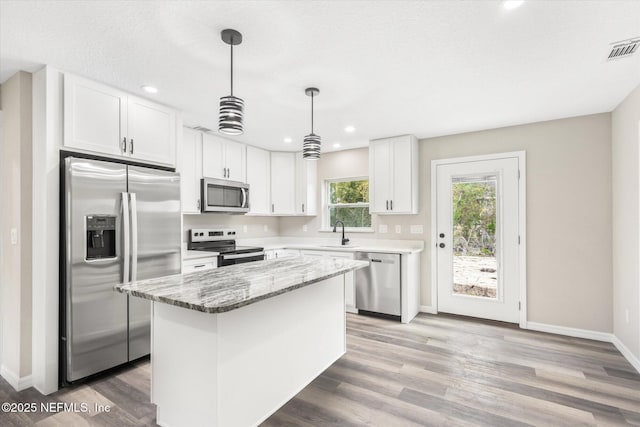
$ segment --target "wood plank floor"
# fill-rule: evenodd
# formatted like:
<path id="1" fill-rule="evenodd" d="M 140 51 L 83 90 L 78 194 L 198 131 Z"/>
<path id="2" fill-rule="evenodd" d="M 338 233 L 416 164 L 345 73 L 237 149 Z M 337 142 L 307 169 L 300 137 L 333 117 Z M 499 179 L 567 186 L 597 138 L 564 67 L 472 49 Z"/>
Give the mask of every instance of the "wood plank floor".
<path id="1" fill-rule="evenodd" d="M 262 426 L 432 426 L 515 426 L 640 425 L 640 376 L 612 344 L 521 330 L 509 325 L 453 316 L 421 314 L 408 325 L 377 318 L 347 315 L 347 353 L 265 422 Z M 45 397 L 32 389 L 17 393 L 0 378 L 0 402 L 86 402 L 91 410 L 87 413 L 0 413 L 0 426 L 132 426 L 155 425 L 155 406 L 149 403 L 150 369 L 148 361 L 142 361 L 130 367 Z M 111 412 L 93 412 L 94 403 L 110 406 Z"/>

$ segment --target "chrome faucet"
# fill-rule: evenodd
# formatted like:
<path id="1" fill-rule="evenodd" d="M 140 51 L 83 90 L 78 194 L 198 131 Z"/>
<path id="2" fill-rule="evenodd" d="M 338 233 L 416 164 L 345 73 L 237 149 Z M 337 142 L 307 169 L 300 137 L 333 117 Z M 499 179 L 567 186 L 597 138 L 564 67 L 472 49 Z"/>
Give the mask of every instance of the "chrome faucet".
<path id="1" fill-rule="evenodd" d="M 333 230 L 334 234 L 337 230 L 337 226 L 339 222 L 342 226 L 342 237 L 341 244 L 344 246 L 348 244 L 350 240 L 347 238 L 345 238 L 345 227 L 343 222 L 341 221 L 337 221 L 334 223 Z"/>

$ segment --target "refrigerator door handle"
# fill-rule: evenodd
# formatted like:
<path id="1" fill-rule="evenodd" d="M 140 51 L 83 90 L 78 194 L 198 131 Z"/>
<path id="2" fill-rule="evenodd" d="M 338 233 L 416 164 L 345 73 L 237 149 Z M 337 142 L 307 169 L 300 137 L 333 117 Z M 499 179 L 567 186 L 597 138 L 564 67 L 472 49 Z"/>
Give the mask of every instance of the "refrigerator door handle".
<path id="1" fill-rule="evenodd" d="M 131 209 L 131 281 L 137 280 L 137 269 L 138 247 L 138 232 L 137 209 L 137 204 L 136 193 L 130 193 Z"/>
<path id="2" fill-rule="evenodd" d="M 129 280 L 130 260 L 130 233 L 129 214 L 130 216 L 128 193 L 122 191 L 121 195 L 123 218 L 122 216 L 123 232 L 123 275 L 122 282 L 126 284 Z"/>

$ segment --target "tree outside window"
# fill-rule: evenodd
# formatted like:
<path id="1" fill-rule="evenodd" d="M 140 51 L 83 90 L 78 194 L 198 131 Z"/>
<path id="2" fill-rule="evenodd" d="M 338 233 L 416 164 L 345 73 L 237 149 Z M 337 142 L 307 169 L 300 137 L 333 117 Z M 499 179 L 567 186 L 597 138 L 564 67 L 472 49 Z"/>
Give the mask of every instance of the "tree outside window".
<path id="1" fill-rule="evenodd" d="M 329 222 L 327 226 L 332 227 L 336 221 L 342 221 L 346 227 L 353 228 L 371 228 L 371 216 L 369 212 L 369 180 L 366 178 L 353 178 L 351 179 L 332 180 L 326 182 L 326 196 L 328 213 L 327 217 Z"/>

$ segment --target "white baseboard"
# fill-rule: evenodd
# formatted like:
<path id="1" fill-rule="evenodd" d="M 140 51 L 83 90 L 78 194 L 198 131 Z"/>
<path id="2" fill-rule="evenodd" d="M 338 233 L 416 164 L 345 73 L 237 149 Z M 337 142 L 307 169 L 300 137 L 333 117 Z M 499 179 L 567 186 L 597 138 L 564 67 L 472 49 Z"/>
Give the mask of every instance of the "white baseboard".
<path id="1" fill-rule="evenodd" d="M 4 365 L 0 366 L 0 375 L 17 391 L 21 391 L 28 388 L 32 386 L 32 376 L 30 375 L 24 377 L 20 377 Z"/>
<path id="2" fill-rule="evenodd" d="M 437 311 L 435 307 L 431 306 L 427 306 L 421 305 L 419 309 L 420 311 L 420 312 L 432 314 L 437 314 Z"/>
<path id="3" fill-rule="evenodd" d="M 613 335 L 610 333 L 567 327 L 533 322 L 526 322 L 526 329 L 574 337 L 606 342 L 612 342 Z"/>
<path id="4" fill-rule="evenodd" d="M 611 341 L 614 345 L 636 370 L 640 373 L 640 359 L 637 357 L 622 343 L 616 335 L 612 335 L 612 341 Z"/>
<path id="5" fill-rule="evenodd" d="M 567 327 L 545 324 L 534 322 L 527 322 L 526 329 L 568 336 L 588 339 L 612 343 L 631 365 L 640 373 L 640 359 L 633 354 L 614 334 L 602 332 Z"/>

